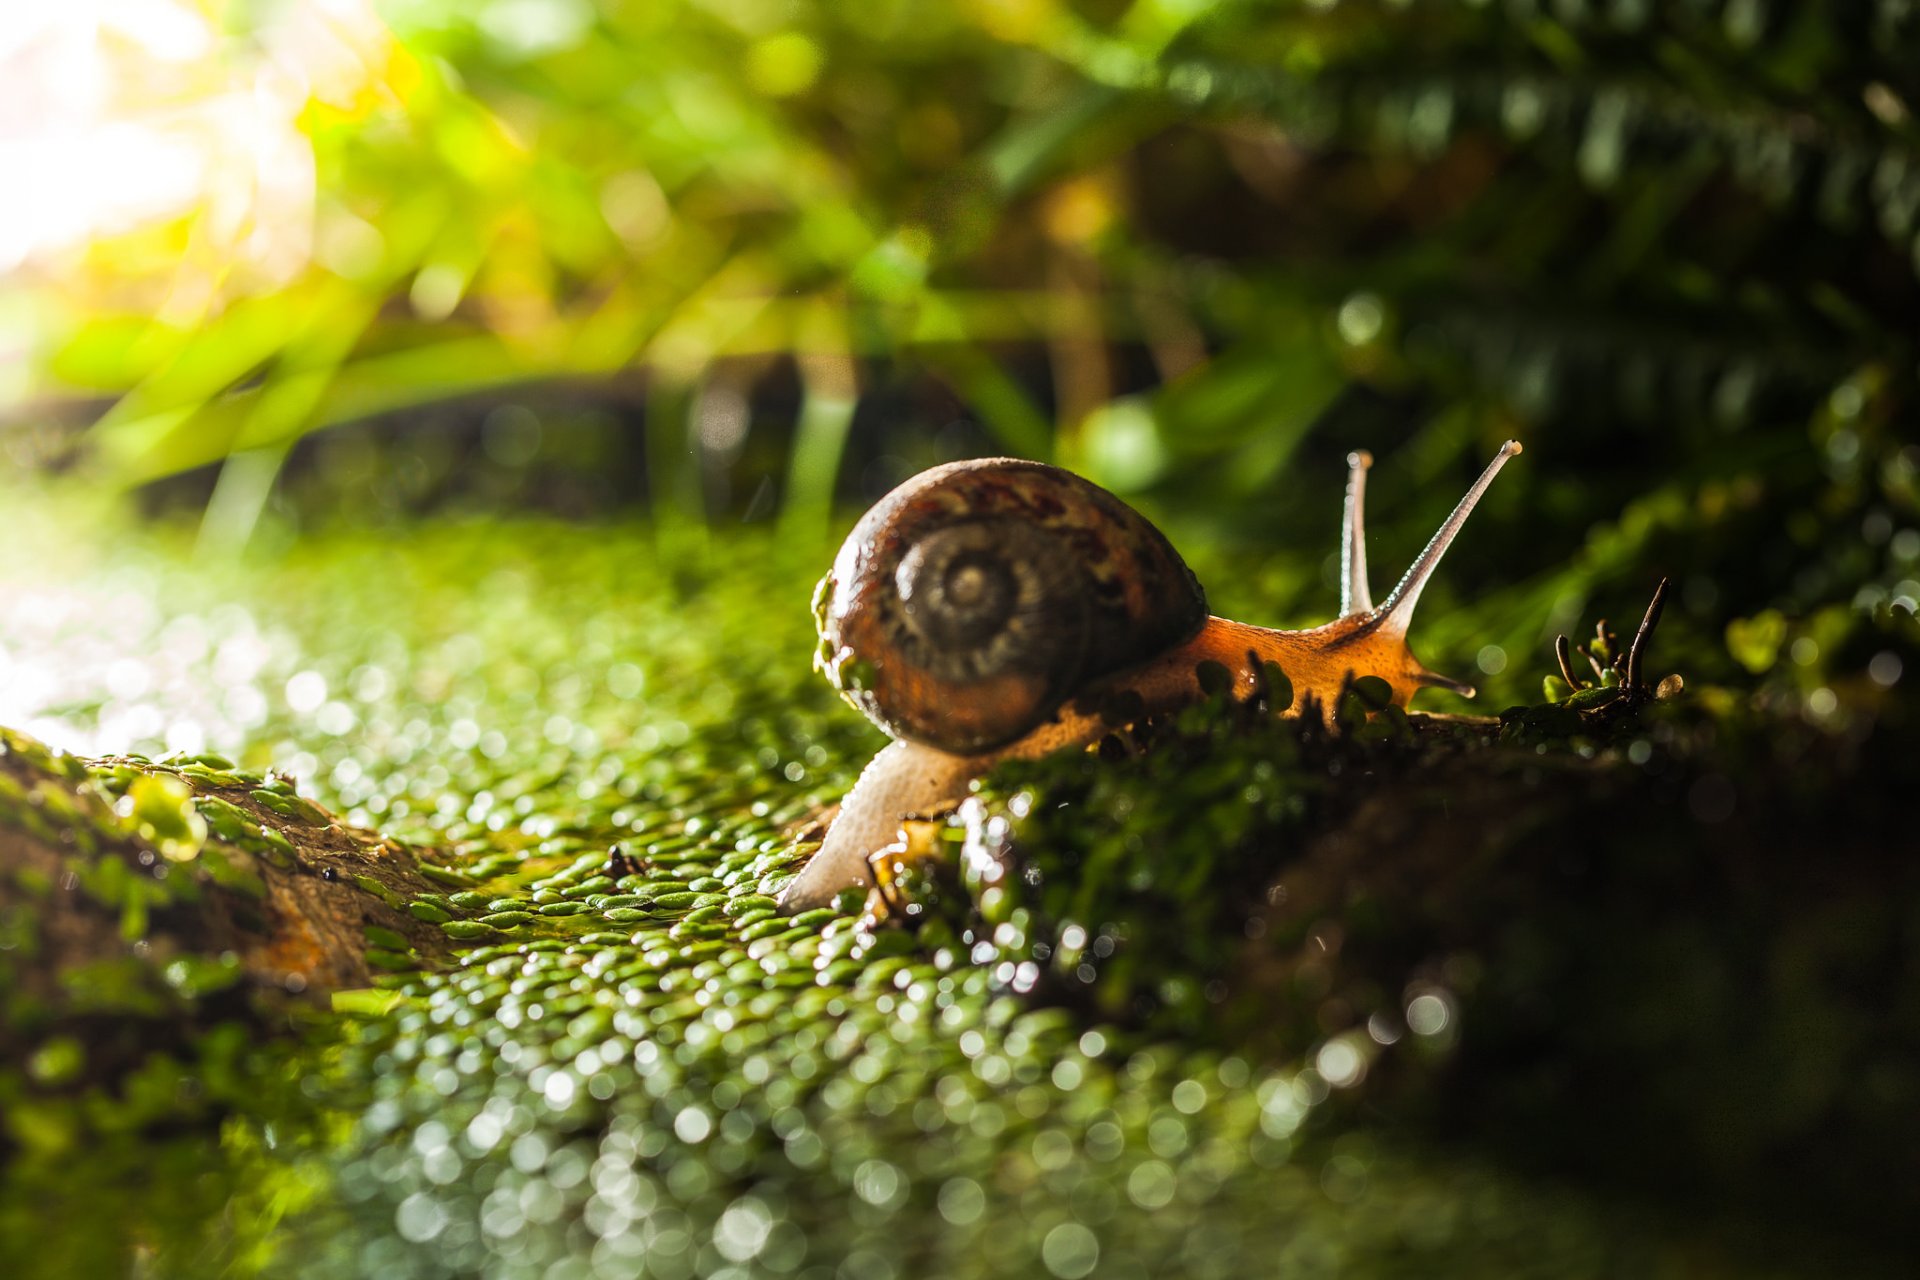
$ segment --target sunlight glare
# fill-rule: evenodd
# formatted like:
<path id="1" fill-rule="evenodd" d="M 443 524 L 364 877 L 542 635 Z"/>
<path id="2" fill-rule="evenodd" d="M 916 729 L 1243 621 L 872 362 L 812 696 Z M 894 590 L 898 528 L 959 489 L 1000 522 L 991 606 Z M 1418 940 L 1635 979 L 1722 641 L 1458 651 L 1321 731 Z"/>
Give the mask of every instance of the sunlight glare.
<path id="1" fill-rule="evenodd" d="M 175 0 L 72 0 L 10 17 L 0 34 L 0 172 L 13 197 L 0 203 L 0 271 L 65 265 L 58 260 L 100 240 L 180 218 L 195 217 L 193 253 L 180 265 L 205 275 L 204 288 L 177 281 L 186 295 L 205 299 L 236 268 L 258 281 L 281 282 L 305 266 L 311 250 L 315 173 L 313 150 L 300 125 L 310 102 L 349 99 L 375 75 L 389 38 L 367 0 L 318 0 L 288 7 L 244 39 L 223 32 L 223 5 Z"/>

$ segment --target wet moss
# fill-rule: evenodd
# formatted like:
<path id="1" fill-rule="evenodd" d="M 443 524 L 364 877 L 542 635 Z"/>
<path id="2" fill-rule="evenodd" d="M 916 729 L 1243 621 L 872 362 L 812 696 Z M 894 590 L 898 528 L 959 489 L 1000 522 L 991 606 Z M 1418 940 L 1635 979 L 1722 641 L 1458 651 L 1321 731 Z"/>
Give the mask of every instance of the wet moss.
<path id="1" fill-rule="evenodd" d="M 955 878 L 915 929 L 862 929 L 858 903 L 781 918 L 772 901 L 813 846 L 805 825 L 842 792 L 878 741 L 806 668 L 807 639 L 802 566 L 778 551 L 724 547 L 696 593 L 655 571 L 643 531 L 427 525 L 406 542 L 350 534 L 296 546 L 269 569 L 205 569 L 127 544 L 67 581 L 134 580 L 152 607 L 143 633 L 76 607 L 68 633 L 31 642 L 101 659 L 72 678 L 102 682 L 108 655 L 150 663 L 160 724 L 193 724 L 221 756 L 119 758 L 90 765 L 11 735 L 0 774 L 0 828 L 118 849 L 143 838 L 116 806 L 143 785 L 155 837 L 194 828 L 167 777 L 188 788 L 205 840 L 162 881 L 76 856 L 76 879 L 16 877 L 21 895 L 87 892 L 138 939 L 171 894 L 214 891 L 210 854 L 297 857 L 295 794 L 430 853 L 443 898 L 356 880 L 365 900 L 460 947 L 439 961 L 393 921 L 365 932 L 381 984 L 334 998 L 304 1039 L 270 1041 L 236 1014 L 219 967 L 171 982 L 135 958 L 68 969 L 0 1070 L 9 1134 L 0 1237 L 33 1238 L 29 1206 L 113 1203 L 114 1220 L 87 1239 L 44 1241 L 9 1274 L 118 1274 L 135 1248 L 157 1275 L 232 1270 L 327 1275 L 771 1275 L 1640 1274 L 1703 1265 L 1731 1274 L 1819 1270 L 1794 1244 L 1871 1269 L 1884 1237 L 1836 1241 L 1811 1191 L 1756 1232 L 1667 1216 L 1610 1184 L 1538 1177 L 1553 1144 L 1592 1143 L 1540 1061 L 1657 1078 L 1659 1001 L 1601 1009 L 1600 956 L 1632 957 L 1639 993 L 1726 943 L 1725 930 L 1678 927 L 1713 880 L 1661 879 L 1688 850 L 1659 844 L 1608 890 L 1605 926 L 1579 927 L 1577 876 L 1526 923 L 1568 809 L 1529 809 L 1529 793 L 1606 799 L 1611 779 L 1646 779 L 1690 813 L 1724 805 L 1711 776 L 1788 780 L 1797 761 L 1878 786 L 1864 742 L 1774 708 L 1741 717 L 1659 709 L 1637 728 L 1600 737 L 1587 719 L 1459 726 L 1339 707 L 1348 737 L 1318 736 L 1218 705 L 1118 747 L 1001 771 L 939 842 L 997 852 L 1001 880 Z M 1894 894 L 1875 912 L 1839 893 L 1779 945 L 1724 952 L 1781 974 L 1778 1035 L 1835 1024 L 1875 1052 L 1795 1067 L 1802 1133 L 1846 1132 L 1903 1114 L 1906 1014 L 1848 994 L 1898 957 Z M 95 1027 L 169 1017 L 184 999 L 204 1013 L 177 1054 L 123 1068 L 96 1090 Z M 1539 1006 L 1579 994 L 1598 1043 L 1650 1045 L 1639 1056 L 1524 1055 Z M 1355 862 L 1352 843 L 1397 813 L 1447 831 L 1422 858 Z M 1731 981 L 1688 1002 L 1723 1045 L 1729 1061 L 1744 987 Z M 0 965 L 20 965 L 43 941 L 8 894 Z M 1706 1101 L 1711 1070 L 1677 1071 L 1661 1116 Z M 47 717 L 82 746 L 125 707 Z M 1626 923 L 1635 895 L 1665 895 L 1657 937 Z M 222 653 L 249 655 L 248 698 L 216 680 Z M 1635 1139 L 1650 1160 L 1681 1150 L 1656 1133 Z M 1731 813 L 1772 812 L 1736 787 Z M 271 1192 L 299 1211 L 255 1214 Z M 99 1020 L 57 1028 L 47 1009 Z"/>

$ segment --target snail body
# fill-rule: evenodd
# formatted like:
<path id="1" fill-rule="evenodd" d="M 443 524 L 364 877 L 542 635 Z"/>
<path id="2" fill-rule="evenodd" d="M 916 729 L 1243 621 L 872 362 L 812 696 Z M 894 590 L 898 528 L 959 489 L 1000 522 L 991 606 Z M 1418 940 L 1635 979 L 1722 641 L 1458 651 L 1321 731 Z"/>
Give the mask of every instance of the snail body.
<path id="1" fill-rule="evenodd" d="M 1063 469 L 1014 459 L 984 459 L 939 466 L 910 479 L 882 499 L 855 526 L 816 593 L 817 665 L 848 701 L 895 739 L 864 770 L 813 858 L 781 897 L 789 910 L 821 905 L 843 889 L 872 882 L 867 857 L 895 841 L 901 817 L 953 803 L 994 763 L 1094 743 L 1121 719 L 1139 719 L 1203 699 L 1197 669 L 1210 662 L 1225 668 L 1241 694 L 1263 687 L 1265 663 L 1278 664 L 1294 688 L 1287 715 L 1329 706 L 1350 678 L 1377 675 L 1403 707 L 1420 688 L 1443 687 L 1471 697 L 1472 687 L 1426 669 L 1406 645 L 1407 624 L 1432 571 L 1499 469 L 1521 446 L 1506 443 L 1384 602 L 1374 607 L 1367 584 L 1363 516 L 1367 453 L 1352 454 L 1345 504 L 1341 617 L 1306 631 L 1264 628 L 1210 615 L 1201 585 L 1161 533 L 1116 496 Z"/>

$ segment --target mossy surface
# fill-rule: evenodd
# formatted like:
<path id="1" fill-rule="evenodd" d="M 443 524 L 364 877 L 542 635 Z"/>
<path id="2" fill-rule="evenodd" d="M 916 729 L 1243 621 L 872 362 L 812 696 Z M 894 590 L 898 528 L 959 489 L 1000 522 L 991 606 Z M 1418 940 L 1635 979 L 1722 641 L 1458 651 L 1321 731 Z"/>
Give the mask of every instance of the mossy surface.
<path id="1" fill-rule="evenodd" d="M 309 539 L 256 566 L 194 560 L 158 539 L 57 546 L 9 571 L 20 583 L 0 633 L 29 731 L 74 747 L 221 752 L 156 771 L 113 830 L 150 845 L 344 816 L 430 852 L 436 888 L 403 898 L 381 881 L 363 889 L 394 914 L 366 956 L 385 975 L 292 1028 L 216 1014 L 215 993 L 184 992 L 183 1034 L 77 1091 L 82 1035 L 42 1033 L 0 1063 L 11 1130 L 0 1222 L 10 1274 L 119 1274 L 136 1255 L 151 1274 L 618 1276 L 1201 1275 L 1814 1274 L 1836 1240 L 1823 1195 L 1750 1196 L 1710 1215 L 1664 1214 L 1611 1165 L 1549 1157 L 1596 1137 L 1545 1076 L 1514 1071 L 1515 1043 L 1579 1044 L 1578 1032 L 1517 1018 L 1543 999 L 1616 990 L 1569 961 L 1612 939 L 1639 996 L 1582 1023 L 1606 1051 L 1547 1060 L 1654 1073 L 1675 1037 L 1642 1019 L 1701 1011 L 1706 1040 L 1731 1034 L 1747 985 L 1647 999 L 1690 945 L 1773 970 L 1759 1021 L 1801 1047 L 1799 1134 L 1817 1134 L 1836 1092 L 1856 1127 L 1901 1116 L 1914 1010 L 1885 966 L 1911 963 L 1911 885 L 1872 900 L 1857 841 L 1835 843 L 1838 882 L 1809 933 L 1780 935 L 1768 915 L 1732 950 L 1699 881 L 1658 874 L 1736 813 L 1777 811 L 1698 762 L 1737 760 L 1760 787 L 1810 760 L 1878 789 L 1869 746 L 1786 716 L 1660 712 L 1645 733 L 1598 737 L 1571 723 L 1421 729 L 1391 717 L 1347 738 L 1319 738 L 1224 705 L 1192 712 L 1136 751 L 1062 758 L 1000 774 L 940 841 L 1000 839 L 1025 899 L 990 903 L 978 883 L 932 928 L 862 931 L 855 903 L 786 920 L 770 901 L 809 848 L 794 832 L 842 792 L 879 739 L 811 675 L 807 591 L 818 557 L 745 539 L 663 557 L 652 534 L 516 521 Z M 1547 894 L 1549 928 L 1523 929 L 1543 846 L 1603 857 L 1611 838 L 1599 815 L 1623 794 L 1681 806 L 1661 854 L 1608 892 L 1596 934 L 1569 931 L 1581 885 Z M 1713 1106 L 1714 1074 L 1691 1049 L 1657 1114 Z M 1468 816 L 1426 847 L 1402 830 L 1366 845 L 1367 824 L 1457 809 Z M 213 769 L 249 803 L 168 805 L 190 768 Z M 54 838 L 86 825 L 15 804 L 4 825 Z M 1633 894 L 1669 892 L 1647 937 L 1622 921 Z M 444 935 L 453 955 L 422 970 L 414 927 Z M 1795 846 L 1775 856 L 1761 897 L 1777 911 Z M 1641 1135 L 1638 1159 L 1667 1162 L 1659 1135 Z M 99 1232 L 36 1230 L 101 1216 Z M 1758 1204 L 1785 1208 L 1755 1235 Z M 1706 1148 L 1678 1136 L 1682 1165 Z M 87 771 L 52 755 L 35 768 Z"/>

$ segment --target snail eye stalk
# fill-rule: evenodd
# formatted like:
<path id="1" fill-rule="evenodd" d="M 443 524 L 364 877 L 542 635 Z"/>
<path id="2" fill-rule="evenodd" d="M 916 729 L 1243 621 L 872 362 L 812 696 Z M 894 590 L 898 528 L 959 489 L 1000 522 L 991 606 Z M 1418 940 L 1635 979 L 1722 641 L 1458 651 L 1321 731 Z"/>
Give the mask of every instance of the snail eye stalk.
<path id="1" fill-rule="evenodd" d="M 1518 440 L 1508 440 L 1459 502 L 1379 609 L 1377 614 L 1379 630 L 1384 634 L 1404 637 L 1420 596 L 1448 548 L 1460 532 L 1470 514 L 1506 462 L 1523 450 Z M 1350 495 L 1350 507 L 1356 502 Z M 1351 517 L 1357 525 L 1357 514 Z"/>
<path id="2" fill-rule="evenodd" d="M 1340 617 L 1370 612 L 1373 608 L 1368 579 L 1364 537 L 1364 504 L 1366 475 L 1372 464 L 1371 454 L 1363 449 L 1349 454 L 1348 461 L 1350 469 L 1343 514 L 1342 569 Z"/>

